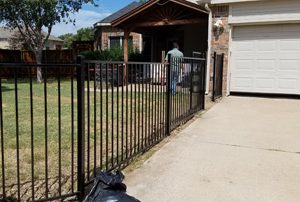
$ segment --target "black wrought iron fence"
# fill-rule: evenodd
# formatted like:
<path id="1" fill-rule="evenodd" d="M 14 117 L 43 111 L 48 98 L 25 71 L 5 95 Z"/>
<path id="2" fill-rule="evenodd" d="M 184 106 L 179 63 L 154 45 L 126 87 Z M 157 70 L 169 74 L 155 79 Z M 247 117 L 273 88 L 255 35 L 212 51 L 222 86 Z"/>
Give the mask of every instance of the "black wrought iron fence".
<path id="1" fill-rule="evenodd" d="M 215 99 L 222 97 L 223 93 L 223 76 L 224 58 L 224 54 L 217 54 L 215 51 L 213 59 L 214 57 L 213 81 L 213 88 L 212 97 L 212 101 L 215 101 Z"/>
<path id="2" fill-rule="evenodd" d="M 4 69 L 11 69 L 12 75 L 8 77 L 0 78 L 0 120 L 1 152 L 1 193 L 0 200 L 15 201 L 26 201 L 49 200 L 59 199 L 78 194 L 77 183 L 78 159 L 77 152 L 79 151 L 77 145 L 78 140 L 77 119 L 77 107 L 78 101 L 76 71 L 81 66 L 77 65 L 40 65 L 44 77 L 42 83 L 37 83 L 33 72 L 36 72 L 37 65 L 13 64 L 0 64 L 0 72 Z M 71 69 L 72 73 L 69 77 L 62 77 L 63 68 Z M 51 77 L 47 74 L 56 70 L 56 75 Z"/>
<path id="3" fill-rule="evenodd" d="M 12 68 L 14 73 L 13 78 L 0 78 L 0 99 L 1 189 L 0 200 L 14 199 L 20 201 L 46 201 L 66 198 L 72 196 L 83 198 L 85 188 L 94 178 L 100 170 L 112 170 L 128 164 L 133 157 L 147 150 L 167 136 L 175 128 L 189 119 L 195 112 L 204 109 L 205 77 L 205 59 L 197 58 L 173 58 L 168 63 L 164 63 L 88 61 L 84 61 L 79 58 L 76 65 L 41 65 L 44 79 L 42 83 L 36 83 L 34 76 L 36 65 L 13 64 L 0 64 L 0 73 L 1 67 Z M 63 68 L 71 68 L 72 74 L 68 76 L 62 75 Z M 47 75 L 48 71 L 55 69 L 56 74 Z M 25 70 L 19 78 L 19 73 L 21 69 Z M 28 76 L 24 76 L 24 72 L 28 72 Z"/>

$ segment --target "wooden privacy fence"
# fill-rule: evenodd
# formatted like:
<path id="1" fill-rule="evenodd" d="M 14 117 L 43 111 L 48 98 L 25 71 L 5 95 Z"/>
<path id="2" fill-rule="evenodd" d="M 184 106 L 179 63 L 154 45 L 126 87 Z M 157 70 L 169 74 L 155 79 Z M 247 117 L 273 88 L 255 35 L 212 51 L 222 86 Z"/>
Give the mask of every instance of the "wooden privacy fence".
<path id="1" fill-rule="evenodd" d="M 43 52 L 42 63 L 45 64 L 74 64 L 75 62 L 76 54 L 75 56 L 75 52 L 72 48 L 67 50 L 44 50 Z M 33 52 L 31 51 L 9 50 L 1 50 L 0 48 L 0 63 L 13 63 L 32 64 L 36 64 L 36 60 Z M 1 71 L 0 76 L 2 78 L 11 78 L 15 75 L 11 68 L 7 68 L 4 66 Z M 21 69 L 20 69 L 18 73 L 20 77 L 25 76 L 23 77 L 28 76 L 28 73 L 29 69 L 32 69 L 31 70 L 32 74 L 36 75 L 36 68 L 23 68 Z M 70 75 L 72 70 L 71 67 L 63 67 L 61 73 L 62 76 L 66 76 Z M 49 68 L 47 72 L 48 76 L 55 76 L 58 72 L 54 69 Z"/>
<path id="2" fill-rule="evenodd" d="M 45 50 L 43 51 L 43 55 L 42 62 L 45 64 L 50 64 L 48 63 L 55 64 L 66 64 L 75 63 L 76 59 L 75 51 L 72 49 L 69 49 L 65 50 Z M 0 62 L 3 63 L 22 63 L 29 64 L 36 63 L 36 60 L 33 52 L 32 51 L 28 51 L 12 50 L 0 49 Z"/>

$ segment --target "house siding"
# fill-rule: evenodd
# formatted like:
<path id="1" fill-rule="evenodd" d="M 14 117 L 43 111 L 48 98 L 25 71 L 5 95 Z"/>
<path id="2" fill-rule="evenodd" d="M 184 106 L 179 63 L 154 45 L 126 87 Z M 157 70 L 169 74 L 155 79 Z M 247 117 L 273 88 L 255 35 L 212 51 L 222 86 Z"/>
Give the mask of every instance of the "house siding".
<path id="1" fill-rule="evenodd" d="M 273 1 L 252 2 L 238 3 L 234 4 L 230 4 L 230 7 L 229 24 L 268 24 L 290 22 L 300 22 L 300 0 L 271 0 Z"/>

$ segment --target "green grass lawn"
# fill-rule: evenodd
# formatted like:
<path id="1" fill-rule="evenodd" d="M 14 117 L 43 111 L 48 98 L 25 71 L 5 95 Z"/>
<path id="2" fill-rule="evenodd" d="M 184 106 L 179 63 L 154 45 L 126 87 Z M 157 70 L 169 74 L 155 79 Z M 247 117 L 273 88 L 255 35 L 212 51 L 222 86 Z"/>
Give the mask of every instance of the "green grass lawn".
<path id="1" fill-rule="evenodd" d="M 76 172 L 77 152 L 77 115 L 76 82 L 74 82 L 74 121 L 72 130 L 72 113 L 71 84 L 70 80 L 61 81 L 61 116 L 59 117 L 58 93 L 58 84 L 56 80 L 47 82 L 47 116 L 45 116 L 44 85 L 33 82 L 33 119 L 31 124 L 30 87 L 28 80 L 18 80 L 18 124 L 19 151 L 17 146 L 16 111 L 15 92 L 15 88 L 13 80 L 2 80 L 3 132 L 4 139 L 5 173 L 6 185 L 12 185 L 17 183 L 17 152 L 19 152 L 20 164 L 20 179 L 21 183 L 30 182 L 32 165 L 34 170 L 34 178 L 37 184 L 41 181 L 45 181 L 45 166 L 47 160 L 48 166 L 48 179 L 55 179 L 59 174 L 59 155 L 61 155 L 61 175 L 65 178 L 70 178 L 72 168 L 72 148 L 74 150 L 73 166 L 74 172 Z M 165 98 L 164 91 L 158 92 L 158 88 L 163 91 L 163 87 L 159 87 L 151 93 L 131 91 L 131 86 L 124 88 L 123 101 L 122 98 L 121 88 L 119 88 L 119 98 L 117 95 L 116 89 L 106 92 L 105 87 L 101 93 L 99 89 L 96 92 L 96 100 L 94 100 L 94 91 L 90 90 L 90 113 L 88 113 L 87 96 L 88 92 L 86 88 L 86 104 L 85 108 L 86 124 L 86 140 L 85 144 L 86 150 L 86 162 L 90 162 L 89 171 L 95 167 L 99 170 L 101 165 L 100 160 L 102 158 L 102 165 L 105 165 L 106 157 L 115 161 L 121 160 L 121 152 L 126 150 L 125 144 L 127 140 L 129 155 L 136 151 L 137 147 L 142 147 L 142 143 L 138 144 L 137 134 L 140 129 L 140 136 L 144 135 L 144 142 L 150 139 L 145 137 L 153 132 L 149 130 L 149 126 L 155 129 L 162 127 L 163 117 L 158 115 L 165 107 L 162 102 Z M 70 179 L 68 183 L 64 184 L 63 190 L 70 191 Z M 145 126 L 145 120 L 147 116 L 147 133 Z M 92 81 L 89 88 L 93 88 L 94 84 Z M 59 118 L 61 118 L 61 126 L 59 129 Z M 31 149 L 32 141 L 34 145 L 34 150 Z M 121 124 L 123 123 L 123 137 Z M 94 107 L 96 107 L 96 112 L 94 115 Z M 128 115 L 126 123 L 126 110 Z M 47 118 L 47 125 L 45 123 L 45 117 Z M 106 128 L 106 120 L 109 124 Z M 94 159 L 94 151 L 97 152 Z M 72 147 L 72 140 L 75 146 Z M 185 101 L 189 101 L 186 96 Z M 126 134 L 126 124 L 128 132 Z M 88 128 L 88 119 L 90 123 Z M 30 137 L 33 133 L 33 139 Z M 106 147 L 108 148 L 106 156 Z M 118 146 L 119 150 L 115 150 Z M 102 157 L 100 155 L 102 149 Z M 41 185 L 45 187 L 45 183 Z M 47 127 L 47 134 L 45 129 Z M 48 151 L 46 154 L 46 147 Z"/>

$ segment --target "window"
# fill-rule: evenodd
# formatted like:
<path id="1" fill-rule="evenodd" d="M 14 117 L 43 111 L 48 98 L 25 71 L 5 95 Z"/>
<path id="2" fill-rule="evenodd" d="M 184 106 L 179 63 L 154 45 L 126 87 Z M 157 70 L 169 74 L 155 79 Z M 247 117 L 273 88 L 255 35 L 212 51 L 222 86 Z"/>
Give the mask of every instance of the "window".
<path id="1" fill-rule="evenodd" d="M 215 13 L 214 11 L 214 17 L 227 17 L 228 15 L 228 6 L 216 6 L 214 9 Z"/>
<path id="2" fill-rule="evenodd" d="M 121 42 L 122 44 L 121 39 L 121 37 L 110 37 L 109 40 L 109 49 L 115 48 L 119 48 L 122 46 Z"/>
<path id="3" fill-rule="evenodd" d="M 109 37 L 109 49 L 116 48 L 123 48 L 124 41 L 124 37 L 122 36 L 123 37 L 119 36 L 113 36 Z M 131 37 L 129 37 L 129 39 L 128 43 L 129 47 L 133 47 L 133 38 Z"/>

